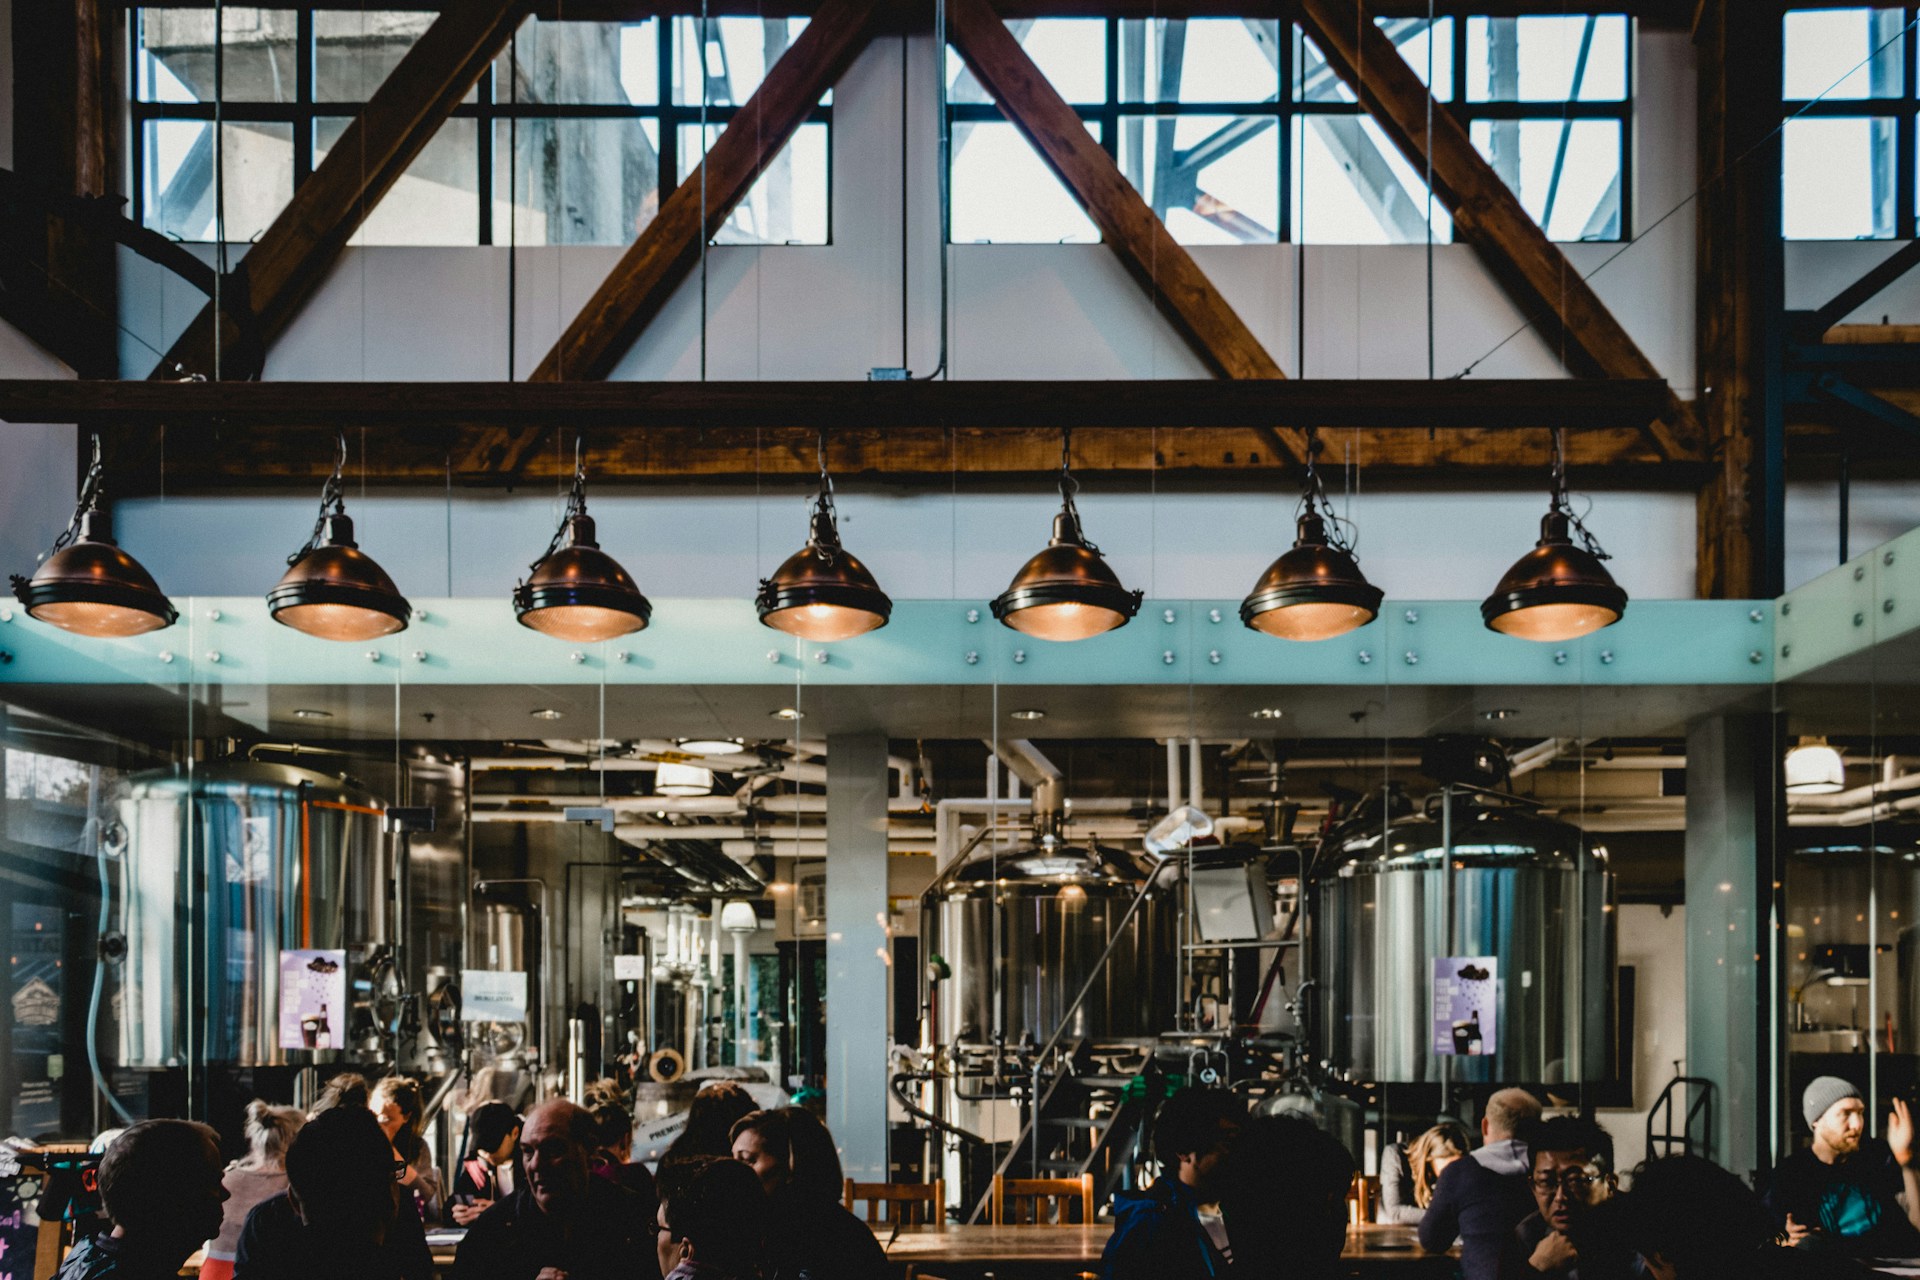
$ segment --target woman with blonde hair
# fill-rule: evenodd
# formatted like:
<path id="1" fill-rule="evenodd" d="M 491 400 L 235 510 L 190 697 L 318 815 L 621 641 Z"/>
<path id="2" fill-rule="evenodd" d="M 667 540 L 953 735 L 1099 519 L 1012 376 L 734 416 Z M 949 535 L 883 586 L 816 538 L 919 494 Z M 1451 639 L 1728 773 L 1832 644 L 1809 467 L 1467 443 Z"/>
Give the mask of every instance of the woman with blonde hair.
<path id="1" fill-rule="evenodd" d="M 1424 1217 L 1440 1175 L 1447 1165 L 1467 1154 L 1472 1147 L 1466 1132 L 1458 1123 L 1444 1122 L 1422 1133 L 1403 1152 L 1398 1145 L 1390 1146 L 1382 1155 L 1380 1169 L 1380 1201 L 1377 1218 L 1382 1222 L 1418 1225 Z"/>
<path id="2" fill-rule="evenodd" d="M 428 1222 L 437 1220 L 441 1187 L 439 1171 L 433 1166 L 431 1152 L 423 1138 L 424 1118 L 424 1097 L 419 1081 L 407 1076 L 388 1075 L 373 1085 L 368 1105 L 393 1146 L 397 1160 L 405 1163 L 396 1177 L 405 1197 L 412 1201 L 422 1220 Z"/>
<path id="3" fill-rule="evenodd" d="M 208 1245 L 200 1273 L 201 1280 L 231 1280 L 237 1243 L 248 1215 L 255 1206 L 288 1190 L 285 1160 L 287 1150 L 307 1116 L 298 1107 L 273 1105 L 257 1099 L 247 1104 L 244 1131 L 249 1147 L 248 1155 L 228 1165 L 222 1180 L 228 1193 L 220 1232 Z"/>

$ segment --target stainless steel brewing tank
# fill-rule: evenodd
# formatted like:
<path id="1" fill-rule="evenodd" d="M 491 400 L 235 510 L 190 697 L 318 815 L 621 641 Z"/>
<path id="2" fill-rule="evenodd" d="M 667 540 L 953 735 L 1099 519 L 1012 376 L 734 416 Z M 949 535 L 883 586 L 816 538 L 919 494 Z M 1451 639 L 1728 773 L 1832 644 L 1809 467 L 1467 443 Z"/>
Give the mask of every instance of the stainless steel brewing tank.
<path id="1" fill-rule="evenodd" d="M 1314 869 L 1312 924 L 1316 962 L 1315 1037 L 1318 1053 L 1337 1074 L 1355 1081 L 1414 1082 L 1442 1080 L 1442 1059 L 1435 1051 L 1434 961 L 1449 957 L 1495 957 L 1495 1041 L 1491 1055 L 1447 1057 L 1446 1078 L 1458 1082 L 1549 1083 L 1605 1078 L 1612 952 L 1606 866 L 1574 826 L 1542 818 L 1517 805 L 1476 794 L 1455 792 L 1449 853 L 1436 795 L 1423 813 L 1404 805 L 1388 818 L 1377 804 L 1328 836 Z"/>
<path id="2" fill-rule="evenodd" d="M 1043 1044 L 1056 1030 L 1146 880 L 1118 850 L 1049 849 L 1044 857 L 1022 857 L 1032 850 L 991 850 L 982 846 L 963 856 L 927 890 L 922 904 L 927 953 L 944 958 L 952 972 L 933 992 L 938 1044 L 989 1046 L 997 1029 L 1009 1045 L 1026 1039 Z M 1066 1039 L 1152 1036 L 1171 1024 L 1176 1007 L 1177 916 L 1174 896 L 1158 889 L 1141 904 L 1109 962 L 1073 1015 Z"/>
<path id="3" fill-rule="evenodd" d="M 118 999 L 119 1056 L 123 1066 L 174 1067 L 193 1061 L 251 1066 L 281 1065 L 291 1060 L 279 1037 L 279 962 L 282 949 L 345 950 L 349 1008 L 339 1012 L 348 1042 L 319 1059 L 377 1057 L 380 1045 L 363 1009 L 356 1029 L 352 1002 L 389 980 L 394 943 L 394 861 L 375 797 L 341 778 L 279 764 L 233 762 L 136 774 L 119 809 L 124 838 L 117 885 L 118 928 L 127 938 Z M 207 1010 L 200 1026 L 190 1024 L 196 1005 Z M 292 1060 L 313 1061 L 317 1055 L 300 1050 Z"/>

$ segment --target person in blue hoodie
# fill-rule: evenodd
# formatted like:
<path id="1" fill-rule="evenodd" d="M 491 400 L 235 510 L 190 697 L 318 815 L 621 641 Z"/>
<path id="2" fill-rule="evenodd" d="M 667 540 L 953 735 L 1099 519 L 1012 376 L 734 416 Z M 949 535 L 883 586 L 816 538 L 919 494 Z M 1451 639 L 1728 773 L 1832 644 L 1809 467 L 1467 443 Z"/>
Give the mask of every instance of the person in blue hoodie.
<path id="1" fill-rule="evenodd" d="M 1541 1104 L 1524 1089 L 1508 1088 L 1497 1091 L 1488 1099 L 1480 1126 L 1485 1145 L 1447 1167 L 1436 1184 L 1430 1205 L 1418 1228 L 1421 1246 L 1430 1252 L 1444 1252 L 1457 1238 L 1461 1244 L 1461 1269 L 1464 1280 L 1497 1280 L 1503 1253 L 1516 1226 L 1536 1210 L 1529 1180 L 1531 1169 L 1529 1154 L 1518 1136 L 1541 1117 Z"/>
<path id="2" fill-rule="evenodd" d="M 1231 1258 L 1230 1244 L 1218 1205 L 1220 1177 L 1229 1151 L 1247 1115 L 1242 1101 L 1222 1089 L 1191 1089 L 1176 1094 L 1162 1104 L 1154 1125 L 1154 1148 L 1162 1174 L 1146 1192 L 1115 1194 L 1113 1208 L 1114 1229 L 1102 1257 L 1102 1280 L 1224 1280 Z"/>

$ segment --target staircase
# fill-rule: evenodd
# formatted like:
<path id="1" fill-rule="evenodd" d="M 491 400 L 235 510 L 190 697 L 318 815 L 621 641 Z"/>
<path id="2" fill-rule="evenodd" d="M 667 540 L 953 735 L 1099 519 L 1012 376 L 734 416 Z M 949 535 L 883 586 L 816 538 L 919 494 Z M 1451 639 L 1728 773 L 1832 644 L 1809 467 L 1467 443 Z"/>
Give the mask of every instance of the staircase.
<path id="1" fill-rule="evenodd" d="M 1133 1042 L 1090 1042 L 1082 1040 L 1062 1046 L 1058 1070 L 1040 1081 L 1039 1101 L 1022 1130 L 998 1162 L 995 1173 L 1004 1178 L 1075 1178 L 1090 1171 L 1094 1176 L 1097 1211 L 1103 1211 L 1114 1193 L 1129 1181 L 1144 1143 L 1146 1125 L 1158 1096 L 1152 1088 L 1129 1088 L 1146 1077 L 1153 1056 Z M 1140 1068 L 1127 1073 L 1109 1064 L 1131 1054 L 1141 1058 Z M 969 1220 L 981 1221 L 992 1192 L 990 1186 Z"/>

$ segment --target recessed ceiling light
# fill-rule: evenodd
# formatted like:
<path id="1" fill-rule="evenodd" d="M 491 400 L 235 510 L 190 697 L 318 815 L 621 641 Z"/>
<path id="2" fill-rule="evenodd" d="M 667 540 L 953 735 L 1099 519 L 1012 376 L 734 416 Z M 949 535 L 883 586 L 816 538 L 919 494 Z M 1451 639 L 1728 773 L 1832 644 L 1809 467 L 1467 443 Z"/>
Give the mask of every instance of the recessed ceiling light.
<path id="1" fill-rule="evenodd" d="M 1284 714 L 1283 710 L 1278 708 L 1260 708 L 1249 713 L 1251 718 L 1258 720 L 1279 720 Z"/>
<path id="2" fill-rule="evenodd" d="M 292 714 L 297 718 L 312 720 L 328 720 L 333 718 L 333 713 L 324 710 L 308 708 L 296 708 Z"/>
<path id="3" fill-rule="evenodd" d="M 795 708 L 781 708 L 770 713 L 771 718 L 790 721 L 797 721 L 804 718 L 804 713 Z"/>
<path id="4" fill-rule="evenodd" d="M 564 712 L 551 708 L 534 709 L 530 714 L 534 718 L 551 721 L 563 718 Z"/>
<path id="5" fill-rule="evenodd" d="M 1495 708 L 1479 712 L 1481 719 L 1489 721 L 1503 721 L 1517 717 L 1519 713 L 1518 709 L 1508 708 Z"/>
<path id="6" fill-rule="evenodd" d="M 1010 714 L 1012 719 L 1024 721 L 1037 721 L 1045 718 L 1047 713 L 1041 709 L 1028 708 L 1013 710 Z"/>

